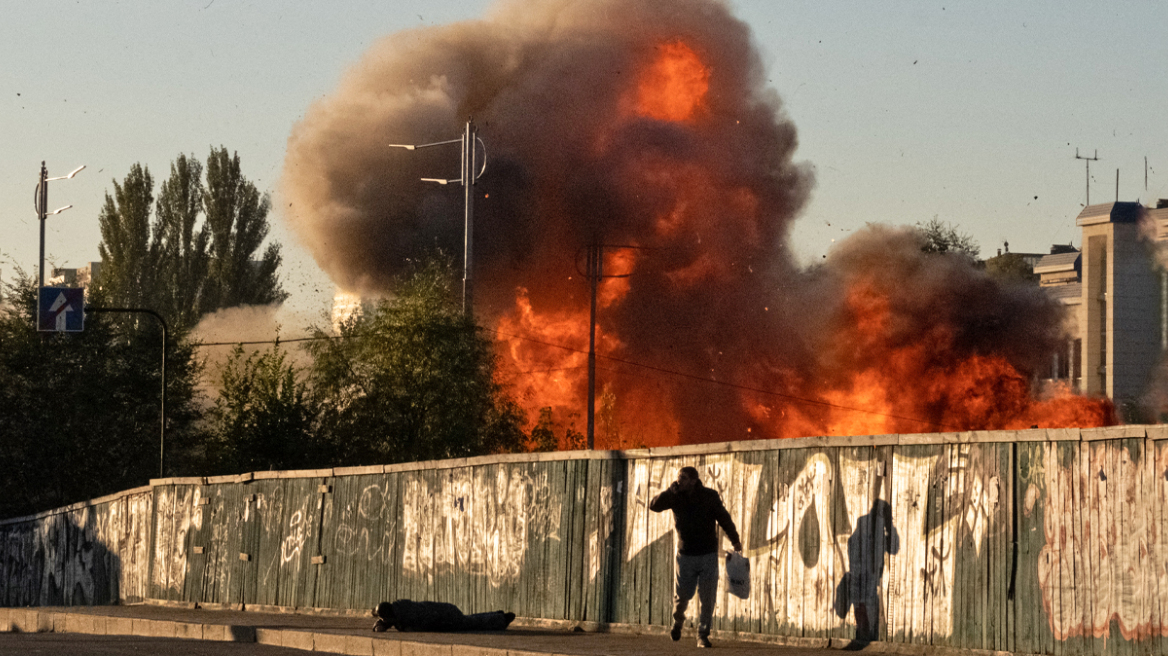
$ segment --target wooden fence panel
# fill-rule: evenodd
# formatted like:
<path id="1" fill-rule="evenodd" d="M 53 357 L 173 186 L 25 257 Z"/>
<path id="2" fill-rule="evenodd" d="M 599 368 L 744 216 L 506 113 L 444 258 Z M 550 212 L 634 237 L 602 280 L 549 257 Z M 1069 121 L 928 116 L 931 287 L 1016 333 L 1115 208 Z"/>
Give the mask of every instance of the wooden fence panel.
<path id="1" fill-rule="evenodd" d="M 677 480 L 679 469 L 684 466 L 697 466 L 703 481 L 709 481 L 707 470 L 711 463 L 692 459 L 663 459 L 649 461 L 647 487 L 644 497 L 645 506 L 643 547 L 641 551 L 644 576 L 638 596 L 642 599 L 638 607 L 641 623 L 660 626 L 671 626 L 673 622 L 673 598 L 675 587 L 676 555 L 676 538 L 672 511 L 654 512 L 648 509 L 648 504 Z M 697 626 L 700 605 L 696 593 L 687 610 L 687 617 L 693 626 Z"/>
<path id="2" fill-rule="evenodd" d="M 1024 653 L 1051 653 L 1052 643 L 1045 637 L 1048 633 L 1041 590 L 1038 577 L 1040 554 L 1044 542 L 1043 511 L 1043 499 L 1046 493 L 1046 481 L 1045 472 L 1047 447 L 1044 443 L 1028 442 L 1019 445 L 1016 465 L 1018 492 L 1021 499 L 1018 522 L 1018 556 L 1014 576 L 1015 650 Z"/>
<path id="3" fill-rule="evenodd" d="M 584 614 L 587 583 L 585 579 L 588 561 L 588 536 L 586 519 L 587 513 L 589 460 L 564 461 L 565 472 L 564 477 L 565 492 L 563 496 L 571 502 L 565 505 L 560 523 L 564 528 L 565 547 L 562 552 L 564 560 L 562 586 L 564 593 L 563 619 L 580 621 L 585 619 Z"/>
<path id="4" fill-rule="evenodd" d="M 1149 448 L 1155 453 L 1150 476 L 1153 495 L 1152 529 L 1149 543 L 1151 547 L 1149 555 L 1150 567 L 1154 581 L 1155 600 L 1150 627 L 1149 653 L 1158 654 L 1168 653 L 1168 440 L 1154 441 Z"/>
<path id="5" fill-rule="evenodd" d="M 779 552 L 775 558 L 775 607 L 777 631 L 781 634 L 803 637 L 803 629 L 799 612 L 801 605 L 796 602 L 801 596 L 801 576 L 796 576 L 796 571 L 801 571 L 799 541 L 800 516 L 796 516 L 795 501 L 798 477 L 807 462 L 805 450 L 789 450 L 778 452 L 776 498 L 774 504 L 776 535 L 774 547 Z"/>
<path id="6" fill-rule="evenodd" d="M 149 599 L 235 605 L 360 608 L 401 597 L 452 601 L 468 612 L 505 608 L 525 617 L 668 627 L 672 611 L 675 542 L 671 513 L 651 513 L 647 504 L 687 465 L 697 466 L 705 483 L 722 495 L 751 558 L 753 596 L 745 601 L 728 596 L 724 574 L 718 588 L 714 627 L 724 631 L 1048 654 L 1122 656 L 1162 653 L 1168 645 L 1168 443 L 1161 429 L 1125 427 L 1098 431 L 1022 431 L 1003 435 L 893 436 L 878 447 L 859 439 L 679 448 L 598 457 L 520 456 L 345 472 L 265 474 L 212 481 L 169 479 L 146 488 L 25 518 L 0 521 L 0 605 L 86 604 Z M 688 611 L 692 622 L 700 610 L 696 599 Z"/>
<path id="7" fill-rule="evenodd" d="M 154 514 L 153 503 L 153 495 L 149 492 L 144 492 L 126 498 L 126 509 L 123 516 L 123 528 L 127 544 L 120 550 L 122 566 L 122 579 L 120 585 L 120 599 L 129 602 L 137 602 L 148 598 L 148 580 L 149 562 L 152 552 L 150 547 L 151 531 L 151 518 Z"/>
<path id="8" fill-rule="evenodd" d="M 194 603 L 204 601 L 206 578 L 208 572 L 207 547 L 212 535 L 210 496 L 212 488 L 205 485 L 194 486 L 191 503 L 191 521 L 188 533 L 187 548 L 188 559 L 186 579 L 184 583 L 183 602 Z"/>

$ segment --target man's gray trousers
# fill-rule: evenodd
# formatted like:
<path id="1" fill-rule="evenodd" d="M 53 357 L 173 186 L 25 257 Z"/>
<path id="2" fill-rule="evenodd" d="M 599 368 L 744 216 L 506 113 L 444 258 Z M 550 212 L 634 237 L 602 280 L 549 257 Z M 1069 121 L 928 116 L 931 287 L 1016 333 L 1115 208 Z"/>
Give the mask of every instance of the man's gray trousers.
<path id="1" fill-rule="evenodd" d="M 676 579 L 674 601 L 674 615 L 675 625 L 680 625 L 684 622 L 686 609 L 696 590 L 698 594 L 700 609 L 698 628 L 698 637 L 708 637 L 710 633 L 719 577 L 719 563 L 717 552 L 699 556 L 676 555 Z"/>

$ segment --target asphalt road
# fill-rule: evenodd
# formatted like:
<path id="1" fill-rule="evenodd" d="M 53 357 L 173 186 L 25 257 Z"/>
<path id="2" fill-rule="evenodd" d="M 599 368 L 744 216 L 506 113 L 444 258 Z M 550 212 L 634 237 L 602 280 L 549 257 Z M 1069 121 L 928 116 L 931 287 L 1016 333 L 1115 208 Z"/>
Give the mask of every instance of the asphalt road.
<path id="1" fill-rule="evenodd" d="M 304 656 L 309 652 L 294 649 L 249 643 L 238 643 L 139 637 L 135 636 L 116 636 L 56 633 L 0 633 L 0 656 L 34 655 L 71 656 L 110 656 L 128 654 L 163 654 L 171 656 Z"/>

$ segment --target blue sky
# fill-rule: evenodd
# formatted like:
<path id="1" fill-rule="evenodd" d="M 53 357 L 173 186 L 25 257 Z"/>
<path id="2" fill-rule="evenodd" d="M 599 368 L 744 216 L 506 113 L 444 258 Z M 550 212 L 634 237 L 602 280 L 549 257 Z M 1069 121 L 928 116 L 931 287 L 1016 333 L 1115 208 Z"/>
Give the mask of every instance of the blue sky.
<path id="1" fill-rule="evenodd" d="M 742 0 L 730 3 L 750 28 L 801 141 L 795 158 L 815 167 L 817 188 L 793 231 L 793 247 L 805 263 L 818 259 L 839 239 L 870 222 L 910 224 L 938 217 L 971 234 L 989 256 L 1007 239 L 1013 251 L 1045 252 L 1052 243 L 1079 242 L 1074 219 L 1085 199 L 1084 162 L 1074 160 L 1075 150 L 1100 156 L 1092 166 L 1092 202 L 1114 200 L 1117 167 L 1121 200 L 1168 198 L 1168 86 L 1162 76 L 1168 65 L 1168 3 L 1147 1 L 977 2 L 785 2 Z M 9 281 L 16 264 L 31 273 L 36 266 L 38 234 L 32 196 L 42 159 L 54 176 L 88 165 L 74 180 L 51 183 L 49 209 L 72 203 L 73 208 L 49 219 L 45 248 L 51 263 L 74 267 L 97 258 L 98 214 L 105 195 L 135 161 L 147 165 L 161 184 L 175 155 L 185 152 L 204 158 L 210 147 L 222 145 L 239 152 L 246 173 L 261 189 L 276 191 L 288 134 L 313 100 L 333 92 L 343 72 L 378 38 L 403 29 L 478 18 L 491 3 L 481 0 L 294 2 L 224 0 L 86 2 L 0 0 L 0 276 Z M 334 288 L 286 228 L 276 203 L 272 237 L 285 246 L 284 281 L 298 318 L 286 318 L 286 336 L 327 308 Z"/>

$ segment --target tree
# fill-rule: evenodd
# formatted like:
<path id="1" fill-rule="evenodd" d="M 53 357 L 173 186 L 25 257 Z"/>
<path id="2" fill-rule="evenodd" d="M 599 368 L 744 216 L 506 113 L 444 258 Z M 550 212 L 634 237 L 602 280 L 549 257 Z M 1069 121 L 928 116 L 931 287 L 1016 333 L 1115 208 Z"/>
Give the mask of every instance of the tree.
<path id="1" fill-rule="evenodd" d="M 459 457 L 521 450 L 523 414 L 495 379 L 496 358 L 491 341 L 481 335 L 471 319 L 460 311 L 454 292 L 454 269 L 448 257 L 430 258 L 397 283 L 396 296 L 348 320 L 334 339 L 318 327 L 313 330 L 316 338 L 307 348 L 314 359 L 308 378 L 318 408 L 320 437 L 332 450 L 335 464 L 366 464 Z"/>
<path id="2" fill-rule="evenodd" d="M 287 359 L 287 354 L 278 343 L 266 351 L 246 354 L 242 346 L 237 346 L 220 375 L 220 391 L 211 414 L 211 429 L 207 447 L 208 465 L 220 474 L 262 470 L 306 468 L 319 462 L 320 451 L 315 445 L 313 427 L 314 413 L 305 383 L 299 380 L 299 372 Z"/>
<path id="3" fill-rule="evenodd" d="M 121 306 L 142 307 L 145 302 L 154 298 L 157 251 L 150 246 L 150 218 L 153 199 L 153 179 L 147 168 L 135 163 L 121 185 L 114 181 L 115 196 L 105 195 L 105 201 L 99 215 L 99 224 L 102 236 L 98 249 L 103 264 L 100 273 L 100 280 L 109 302 Z"/>
<path id="4" fill-rule="evenodd" d="M 921 250 L 926 253 L 949 254 L 959 254 L 972 261 L 976 261 L 980 252 L 980 248 L 976 241 L 968 234 L 959 232 L 956 227 L 941 221 L 935 216 L 930 221 L 924 224 L 917 223 L 917 228 L 922 242 Z"/>
<path id="5" fill-rule="evenodd" d="M 1016 253 L 1007 252 L 985 260 L 986 273 L 1002 282 L 1012 282 L 1021 283 L 1036 282 L 1039 278 L 1033 273 L 1033 268 L 1024 257 Z"/>
<path id="6" fill-rule="evenodd" d="M 162 184 L 152 224 L 153 182 L 149 170 L 136 163 L 121 185 L 114 181 L 115 197 L 108 196 L 99 218 L 103 240 L 99 247 L 103 268 L 98 282 L 113 304 L 135 307 L 147 307 L 161 313 L 171 326 L 181 331 L 193 327 L 203 315 L 228 307 L 279 303 L 287 298 L 276 276 L 281 260 L 279 243 L 270 243 L 259 260 L 253 259 L 269 233 L 270 200 L 242 175 L 239 157 L 223 148 L 212 149 L 205 169 L 194 156 L 181 155 L 171 164 L 170 177 Z"/>
<path id="7" fill-rule="evenodd" d="M 206 289 L 201 308 L 204 314 L 220 308 L 281 302 L 287 298 L 278 281 L 276 274 L 281 260 L 279 243 L 270 244 L 259 261 L 253 264 L 252 258 L 268 234 L 267 216 L 270 210 L 270 200 L 242 175 L 238 153 L 230 157 L 225 147 L 211 150 L 207 163 L 204 203 L 206 226 L 210 233 L 210 264 Z"/>
<path id="8" fill-rule="evenodd" d="M 35 328 L 36 282 L 19 271 L 20 278 L 9 290 L 10 305 L 0 311 L 0 467 L 0 516 L 12 516 L 43 510 L 137 486 L 158 475 L 161 375 L 161 332 L 154 322 L 142 322 L 141 329 L 103 314 L 88 315 L 83 333 L 38 333 Z M 167 417 L 168 473 L 185 471 L 189 447 L 195 439 L 194 381 L 199 371 L 190 344 L 171 344 L 167 356 Z M 98 292 L 95 305 L 103 302 Z"/>
<path id="9" fill-rule="evenodd" d="M 157 297 L 161 305 L 157 310 L 178 327 L 193 327 L 200 319 L 209 262 L 209 246 L 210 234 L 204 226 L 198 228 L 203 196 L 201 163 L 195 158 L 181 154 L 171 165 L 170 177 L 162 184 L 157 202 L 154 235 L 154 248 L 158 255 L 159 266 L 157 286 L 167 292 Z"/>
<path id="10" fill-rule="evenodd" d="M 532 446 L 532 450 L 538 452 L 549 452 L 557 450 L 558 446 L 558 442 L 555 432 L 555 425 L 552 416 L 552 407 L 545 407 L 540 409 L 539 417 L 535 425 L 530 432 L 530 441 Z"/>

